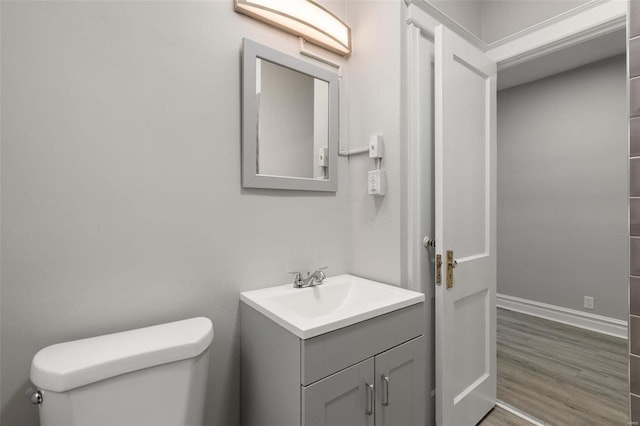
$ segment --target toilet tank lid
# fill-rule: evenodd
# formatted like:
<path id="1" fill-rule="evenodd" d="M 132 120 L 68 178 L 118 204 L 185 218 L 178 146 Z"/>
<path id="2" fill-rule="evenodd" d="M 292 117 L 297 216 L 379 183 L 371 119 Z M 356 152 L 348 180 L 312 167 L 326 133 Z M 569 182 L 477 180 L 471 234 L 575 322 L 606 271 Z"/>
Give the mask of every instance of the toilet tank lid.
<path id="1" fill-rule="evenodd" d="M 143 328 L 67 342 L 53 345 L 40 350 L 33 359 L 31 367 L 31 381 L 41 389 L 57 392 L 64 392 L 82 386 L 123 374 L 142 369 L 198 356 L 208 348 L 213 339 L 213 325 L 209 318 L 200 317 Z"/>

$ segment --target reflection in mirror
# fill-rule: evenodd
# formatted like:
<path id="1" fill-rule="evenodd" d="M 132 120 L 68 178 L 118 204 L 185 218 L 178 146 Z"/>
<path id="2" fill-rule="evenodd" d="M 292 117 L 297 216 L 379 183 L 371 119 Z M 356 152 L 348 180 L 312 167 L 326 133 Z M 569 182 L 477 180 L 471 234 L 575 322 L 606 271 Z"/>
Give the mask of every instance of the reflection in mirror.
<path id="1" fill-rule="evenodd" d="M 334 71 L 272 49 L 244 38 L 243 45 L 243 80 L 242 131 L 242 184 L 244 188 L 260 188 L 335 192 L 337 187 L 338 129 L 338 76 Z"/>
<path id="2" fill-rule="evenodd" d="M 327 82 L 260 58 L 256 58 L 256 108 L 257 114 L 256 173 L 264 175 L 328 179 L 327 166 L 322 161 L 328 149 L 329 86 Z"/>

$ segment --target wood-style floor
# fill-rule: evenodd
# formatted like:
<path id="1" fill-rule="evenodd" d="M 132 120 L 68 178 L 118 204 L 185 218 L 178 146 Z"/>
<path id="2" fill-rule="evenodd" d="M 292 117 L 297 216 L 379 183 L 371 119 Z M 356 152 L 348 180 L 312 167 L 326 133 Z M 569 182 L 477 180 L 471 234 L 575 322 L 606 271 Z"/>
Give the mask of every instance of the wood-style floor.
<path id="1" fill-rule="evenodd" d="M 628 425 L 627 391 L 627 344 L 625 340 L 498 308 L 497 323 L 497 363 L 498 399 L 550 425 Z M 522 425 L 504 410 L 499 411 L 493 410 L 480 425 Z"/>

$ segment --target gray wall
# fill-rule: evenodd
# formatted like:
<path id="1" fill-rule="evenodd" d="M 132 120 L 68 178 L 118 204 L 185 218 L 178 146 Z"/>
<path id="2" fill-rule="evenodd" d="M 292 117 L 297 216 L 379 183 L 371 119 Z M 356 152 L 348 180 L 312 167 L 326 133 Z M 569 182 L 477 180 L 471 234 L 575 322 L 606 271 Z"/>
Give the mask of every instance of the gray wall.
<path id="1" fill-rule="evenodd" d="M 551 1 L 529 0 L 483 0 L 482 29 L 482 39 L 489 44 L 551 18 L 590 1 L 591 0 L 555 0 Z"/>
<path id="2" fill-rule="evenodd" d="M 484 1 L 480 0 L 427 0 L 447 15 L 479 38 L 483 39 L 483 15 Z"/>
<path id="3" fill-rule="evenodd" d="M 427 0 L 457 22 L 486 43 L 492 43 L 586 3 L 591 0 L 551 0 L 547 1 L 535 0 Z"/>
<path id="4" fill-rule="evenodd" d="M 350 271 L 357 275 L 397 285 L 407 285 L 403 278 L 403 217 L 402 207 L 407 195 L 404 195 L 401 137 L 401 30 L 403 2 L 387 1 L 359 1 L 348 3 L 348 22 L 354 34 L 354 50 L 349 62 L 347 72 L 348 84 L 346 88 L 349 100 L 345 114 L 349 121 L 348 138 L 350 149 L 367 147 L 369 136 L 379 133 L 384 136 L 385 154 L 382 164 L 387 176 L 387 191 L 385 197 L 374 197 L 367 194 L 367 171 L 376 169 L 374 162 L 365 153 L 349 159 L 350 187 L 350 227 L 352 238 Z"/>
<path id="5" fill-rule="evenodd" d="M 212 318 L 215 329 L 210 369 L 206 423 L 214 426 L 238 424 L 238 299 L 240 291 L 286 283 L 288 271 L 329 265 L 328 274 L 348 273 L 350 250 L 350 178 L 345 157 L 339 160 L 339 181 L 337 194 L 243 190 L 240 186 L 240 38 L 246 37 L 297 55 L 298 39 L 234 12 L 231 2 L 1 2 L 2 143 L 1 162 L 2 241 L 1 278 L 1 422 L 4 426 L 37 424 L 37 410 L 25 400 L 31 358 L 41 348 L 58 342 L 200 315 Z M 333 11 L 344 16 L 343 2 L 328 2 Z"/>
<path id="6" fill-rule="evenodd" d="M 499 92 L 498 105 L 498 293 L 575 309 L 583 310 L 583 296 L 595 297 L 595 310 L 589 312 L 624 320 L 627 315 L 627 246 L 626 155 L 627 151 L 625 57 L 621 55 L 545 79 Z"/>

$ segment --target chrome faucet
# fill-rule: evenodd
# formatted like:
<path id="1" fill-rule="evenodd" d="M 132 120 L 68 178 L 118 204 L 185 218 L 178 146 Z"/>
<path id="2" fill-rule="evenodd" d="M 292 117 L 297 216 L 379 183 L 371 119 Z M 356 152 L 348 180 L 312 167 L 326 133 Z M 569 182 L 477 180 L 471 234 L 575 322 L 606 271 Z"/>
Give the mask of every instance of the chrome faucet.
<path id="1" fill-rule="evenodd" d="M 325 267 L 318 268 L 312 273 L 307 272 L 307 278 L 302 278 L 302 277 L 300 272 L 288 272 L 292 275 L 295 275 L 293 285 L 294 288 L 299 288 L 310 287 L 319 285 L 323 284 L 323 280 L 326 278 L 326 274 L 322 270 L 327 269 L 326 265 Z"/>

